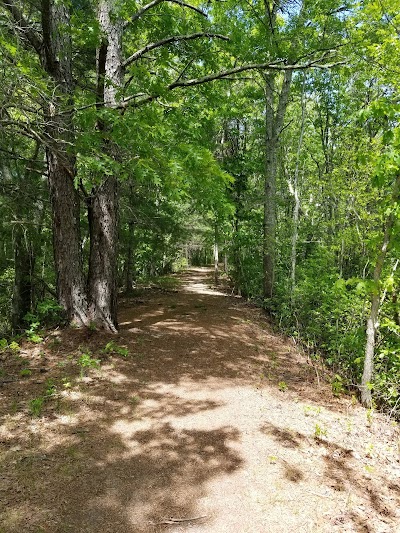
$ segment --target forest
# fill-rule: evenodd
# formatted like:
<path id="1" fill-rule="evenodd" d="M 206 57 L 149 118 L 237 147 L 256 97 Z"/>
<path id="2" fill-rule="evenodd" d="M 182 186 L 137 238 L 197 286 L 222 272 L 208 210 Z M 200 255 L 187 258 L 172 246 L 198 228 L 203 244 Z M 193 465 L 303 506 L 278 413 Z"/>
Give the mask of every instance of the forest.
<path id="1" fill-rule="evenodd" d="M 138 284 L 193 266 L 214 265 L 215 283 L 229 279 L 234 293 L 263 307 L 278 328 L 331 370 L 334 391 L 352 390 L 366 406 L 383 408 L 393 416 L 400 417 L 400 122 L 400 0 L 150 0 L 0 0 L 0 334 L 2 349 L 24 336 L 41 342 L 41 329 L 64 325 L 118 333 L 118 296 L 131 294 Z"/>

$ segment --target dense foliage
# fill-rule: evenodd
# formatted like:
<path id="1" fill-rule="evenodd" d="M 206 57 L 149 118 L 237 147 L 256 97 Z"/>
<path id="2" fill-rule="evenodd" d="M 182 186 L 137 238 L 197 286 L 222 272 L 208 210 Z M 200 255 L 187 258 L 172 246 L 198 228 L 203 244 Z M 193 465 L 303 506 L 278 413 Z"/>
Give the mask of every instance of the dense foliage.
<path id="1" fill-rule="evenodd" d="M 77 319 L 64 296 L 68 293 L 58 231 L 67 217 L 74 216 L 77 243 L 75 281 L 86 279 L 87 296 L 81 298 L 82 323 L 116 328 L 112 308 L 107 322 L 101 324 L 94 286 L 114 285 L 129 294 L 138 280 L 166 273 L 190 264 L 223 264 L 237 292 L 263 305 L 285 331 L 305 346 L 315 356 L 322 357 L 336 374 L 333 386 L 338 391 L 347 386 L 358 392 L 362 376 L 376 403 L 400 415 L 399 195 L 400 157 L 399 113 L 400 7 L 398 0 L 355 2 L 303 1 L 188 2 L 160 0 L 151 2 L 91 0 L 62 2 L 3 0 L 0 11 L 0 203 L 2 246 L 0 250 L 0 337 L 19 333 L 39 322 L 53 324 L 59 300 L 66 321 Z M 66 171 L 77 198 L 65 218 L 56 213 L 57 174 Z M 101 268 L 101 251 L 111 237 L 102 217 L 109 207 L 109 220 L 118 225 L 118 246 L 110 246 L 105 255 L 113 268 Z M 373 378 L 365 379 L 366 346 L 373 350 Z M 113 65 L 106 51 L 113 46 L 117 49 Z M 110 207 L 117 195 L 119 214 Z M 110 307 L 114 297 L 110 286 Z"/>

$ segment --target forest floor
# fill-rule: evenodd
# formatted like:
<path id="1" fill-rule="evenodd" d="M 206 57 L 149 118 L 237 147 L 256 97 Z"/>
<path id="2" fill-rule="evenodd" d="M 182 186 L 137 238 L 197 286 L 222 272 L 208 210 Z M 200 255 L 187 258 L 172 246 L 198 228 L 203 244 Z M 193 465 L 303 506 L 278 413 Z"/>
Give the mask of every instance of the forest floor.
<path id="1" fill-rule="evenodd" d="M 0 382 L 2 424 L 0 428 L 0 533 L 70 533 L 176 533 L 180 532 L 205 533 L 400 532 L 400 437 L 398 425 L 379 413 L 363 409 L 353 397 L 334 395 L 326 373 L 305 356 L 290 341 L 275 333 L 264 314 L 246 301 L 211 287 L 210 269 L 192 269 L 171 279 L 170 287 L 141 289 L 133 298 L 121 300 L 119 335 L 69 329 L 50 332 L 41 344 L 24 344 L 19 354 L 2 354 Z"/>

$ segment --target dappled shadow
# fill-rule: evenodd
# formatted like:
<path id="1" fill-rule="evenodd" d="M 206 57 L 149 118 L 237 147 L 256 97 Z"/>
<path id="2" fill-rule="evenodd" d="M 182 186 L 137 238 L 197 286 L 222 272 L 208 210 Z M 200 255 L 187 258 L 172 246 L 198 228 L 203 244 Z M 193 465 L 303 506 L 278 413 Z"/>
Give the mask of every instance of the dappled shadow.
<path id="1" fill-rule="evenodd" d="M 90 532 L 114 532 L 119 531 L 154 532 L 159 530 L 159 523 L 170 517 L 187 518 L 199 516 L 198 504 L 205 495 L 207 481 L 215 476 L 232 474 L 243 464 L 240 456 L 233 446 L 239 438 L 238 430 L 227 426 L 212 430 L 188 429 L 177 429 L 164 420 L 172 413 L 175 417 L 182 417 L 217 407 L 217 403 L 209 401 L 178 401 L 178 397 L 171 394 L 164 395 L 142 390 L 142 398 L 132 397 L 134 401 L 129 404 L 126 384 L 120 384 L 110 390 L 103 387 L 101 396 L 95 387 L 81 387 L 81 392 L 72 392 L 66 396 L 69 409 L 76 403 L 74 421 L 62 416 L 47 418 L 46 437 L 35 441 L 34 450 L 29 447 L 29 440 L 34 437 L 36 422 L 32 421 L 20 428 L 16 427 L 7 442 L 9 446 L 4 459 L 21 462 L 8 479 L 8 489 L 13 488 L 14 497 L 2 511 L 2 521 L 7 527 L 4 531 Z M 22 457 L 18 446 L 13 448 L 13 443 L 22 442 L 20 431 L 24 433 L 28 445 Z M 213 518 L 206 516 L 201 520 L 205 523 Z M 121 413 L 117 415 L 119 402 Z M 124 402 L 120 396 L 125 393 Z"/>
<path id="2" fill-rule="evenodd" d="M 146 303 L 137 307 L 133 298 L 131 307 L 123 309 L 120 316 L 120 340 L 141 356 L 141 360 L 137 362 L 137 370 L 145 366 L 152 380 L 173 383 L 186 379 L 199 382 L 212 379 L 225 380 L 239 379 L 242 384 L 255 384 L 276 387 L 281 383 L 300 398 L 309 401 L 316 399 L 321 400 L 318 388 L 324 386 L 314 368 L 285 342 L 271 332 L 268 322 L 263 313 L 248 305 L 243 299 L 210 291 L 210 271 L 200 269 L 181 276 L 184 286 L 196 281 L 196 292 L 189 294 L 182 291 L 177 294 L 150 294 Z M 329 407 L 340 409 L 341 403 L 329 394 Z M 258 312 L 258 322 L 254 322 L 254 314 Z M 153 350 L 154 343 L 158 349 Z"/>
<path id="3" fill-rule="evenodd" d="M 290 430 L 277 427 L 272 424 L 265 422 L 261 428 L 262 432 L 273 437 L 279 444 L 286 448 L 296 448 L 300 446 L 304 437 L 301 433 Z"/>
<path id="4" fill-rule="evenodd" d="M 262 432 L 275 440 L 279 444 L 296 452 L 303 452 L 312 448 L 319 448 L 319 460 L 315 460 L 312 471 L 307 473 L 310 476 L 322 474 L 320 483 L 322 488 L 330 489 L 345 495 L 356 497 L 369 504 L 380 517 L 387 517 L 396 520 L 396 513 L 386 505 L 384 500 L 390 496 L 393 497 L 393 484 L 387 483 L 384 477 L 378 474 L 372 479 L 368 479 L 360 473 L 359 465 L 354 456 L 353 451 L 327 439 L 315 438 L 311 441 L 308 436 L 299 432 L 292 432 L 267 422 L 260 428 Z M 355 525 L 358 531 L 375 531 L 375 525 L 367 525 L 370 517 L 364 512 L 366 508 L 362 505 L 350 507 L 345 506 L 331 517 L 333 524 L 346 526 L 349 522 Z M 301 481 L 304 477 L 304 473 L 287 460 L 281 459 L 286 477 L 290 480 L 296 482 Z M 396 495 L 397 505 L 400 505 L 400 493 L 398 490 Z"/>
<path id="5" fill-rule="evenodd" d="M 352 455 L 351 451 L 337 446 L 332 446 L 328 444 L 324 444 L 328 453 L 324 456 L 325 468 L 324 476 L 328 484 L 336 491 L 352 491 L 366 499 L 374 510 L 381 516 L 395 517 L 393 511 L 388 508 L 383 499 L 386 494 L 386 487 L 381 485 L 379 480 L 370 480 L 357 474 L 354 465 L 351 460 Z M 362 509 L 353 509 L 349 511 L 349 515 L 354 523 L 367 528 L 368 517 L 362 511 Z M 365 531 L 371 531 L 374 529 L 365 529 Z M 398 498 L 398 504 L 400 504 L 400 499 Z"/>
<path id="6" fill-rule="evenodd" d="M 297 483 L 303 480 L 304 479 L 304 475 L 301 469 L 285 461 L 283 465 L 284 469 L 284 475 L 290 482 Z"/>
<path id="7" fill-rule="evenodd" d="M 125 531 L 126 526 L 130 526 L 132 531 L 152 531 L 152 523 L 157 523 L 168 517 L 195 517 L 198 513 L 196 508 L 198 500 L 204 495 L 206 480 L 219 474 L 232 472 L 241 465 L 241 459 L 228 445 L 238 437 L 234 430 L 225 427 L 215 431 L 177 431 L 168 424 L 160 424 L 149 430 L 133 432 L 130 438 L 117 432 L 100 443 L 100 449 L 96 450 L 96 459 L 88 467 L 83 479 L 89 480 L 93 477 L 96 481 L 96 486 L 82 486 L 82 476 L 72 478 L 70 486 L 63 497 L 70 499 L 69 503 L 64 512 L 63 520 L 74 527 L 76 531 Z M 73 494 L 87 494 L 86 504 L 71 499 L 71 487 Z M 86 441 L 79 444 L 79 451 L 84 454 L 91 450 Z M 116 442 L 120 442 L 121 448 L 115 448 Z"/>
<path id="8" fill-rule="evenodd" d="M 314 370 L 289 344 L 272 333 L 263 314 L 240 299 L 210 290 L 209 271 L 199 269 L 180 276 L 184 288 L 178 292 L 151 289 L 125 301 L 120 313 L 121 330 L 118 337 L 97 331 L 70 330 L 54 332 L 38 350 L 29 384 L 30 394 L 43 395 L 48 371 L 57 386 L 56 395 L 43 403 L 44 419 L 27 417 L 28 399 L 20 382 L 8 384 L 4 395 L 10 413 L 17 398 L 15 412 L 5 417 L 0 442 L 0 464 L 12 466 L 5 474 L 0 489 L 0 508 L 6 533 L 16 532 L 77 533 L 118 532 L 153 533 L 164 531 L 166 518 L 188 519 L 185 528 L 190 529 L 190 518 L 202 517 L 203 531 L 213 531 L 213 517 L 205 503 L 210 493 L 210 485 L 226 476 L 234 485 L 236 476 L 251 470 L 240 446 L 248 437 L 235 418 L 235 405 L 230 406 L 231 391 L 239 389 L 249 395 L 267 391 L 271 410 L 279 403 L 302 400 L 324 404 L 324 398 L 332 411 L 340 411 L 341 405 L 326 386 L 324 397 L 317 388 L 319 379 Z M 252 409 L 241 411 L 242 421 L 265 440 L 270 439 L 286 457 L 277 457 L 281 475 L 295 490 L 311 473 L 298 466 L 300 462 L 296 455 L 311 446 L 326 452 L 320 465 L 325 485 L 335 491 L 353 490 L 366 496 L 378 513 L 385 513 L 375 482 L 371 482 L 367 492 L 356 474 L 350 451 L 323 440 L 316 442 L 303 434 L 264 420 L 259 426 Z M 103 370 L 78 368 L 77 362 L 83 353 L 101 360 Z M 110 341 L 128 351 L 108 353 L 105 348 Z M 227 424 L 224 418 L 229 407 L 234 414 Z M 354 510 L 353 524 L 363 517 Z"/>

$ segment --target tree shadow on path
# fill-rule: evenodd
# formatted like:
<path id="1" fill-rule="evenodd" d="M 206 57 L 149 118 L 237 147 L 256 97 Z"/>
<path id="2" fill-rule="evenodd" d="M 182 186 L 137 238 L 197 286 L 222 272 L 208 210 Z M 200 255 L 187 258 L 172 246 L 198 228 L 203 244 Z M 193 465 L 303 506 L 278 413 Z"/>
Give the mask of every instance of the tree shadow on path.
<path id="1" fill-rule="evenodd" d="M 291 394 L 305 402 L 322 401 L 314 369 L 283 340 L 272 334 L 263 315 L 240 299 L 210 290 L 208 281 L 209 271 L 194 270 L 180 277 L 183 288 L 178 292 L 149 290 L 138 299 L 125 300 L 120 316 L 121 331 L 117 337 L 98 332 L 64 331 L 58 335 L 56 349 L 46 347 L 57 384 L 67 372 L 77 372 L 76 359 L 85 351 L 103 359 L 102 372 L 93 371 L 69 390 L 60 390 L 57 406 L 42 419 L 34 420 L 20 413 L 5 419 L 2 449 L 3 487 L 0 491 L 1 533 L 21 532 L 82 533 L 151 533 L 165 530 L 164 521 L 172 517 L 180 519 L 200 518 L 209 494 L 209 486 L 223 476 L 235 477 L 245 466 L 245 460 L 238 448 L 244 437 L 236 426 L 220 423 L 214 413 L 228 407 L 224 391 L 242 387 L 248 391 L 268 390 L 271 395 L 279 395 L 278 384 L 284 381 L 288 389 L 287 401 Z M 301 433 L 287 433 L 271 423 L 261 430 L 289 450 L 302 446 L 304 439 Z M 332 471 L 337 472 L 338 479 L 350 483 L 352 473 L 347 463 L 331 463 Z M 286 480 L 299 484 L 305 474 L 293 464 L 286 465 Z M 129 357 L 104 354 L 104 348 L 110 341 L 129 350 Z M 204 531 L 212 531 L 213 516 L 206 516 L 200 523 L 204 523 Z M 342 405 L 329 394 L 329 406 L 339 412 Z"/>

